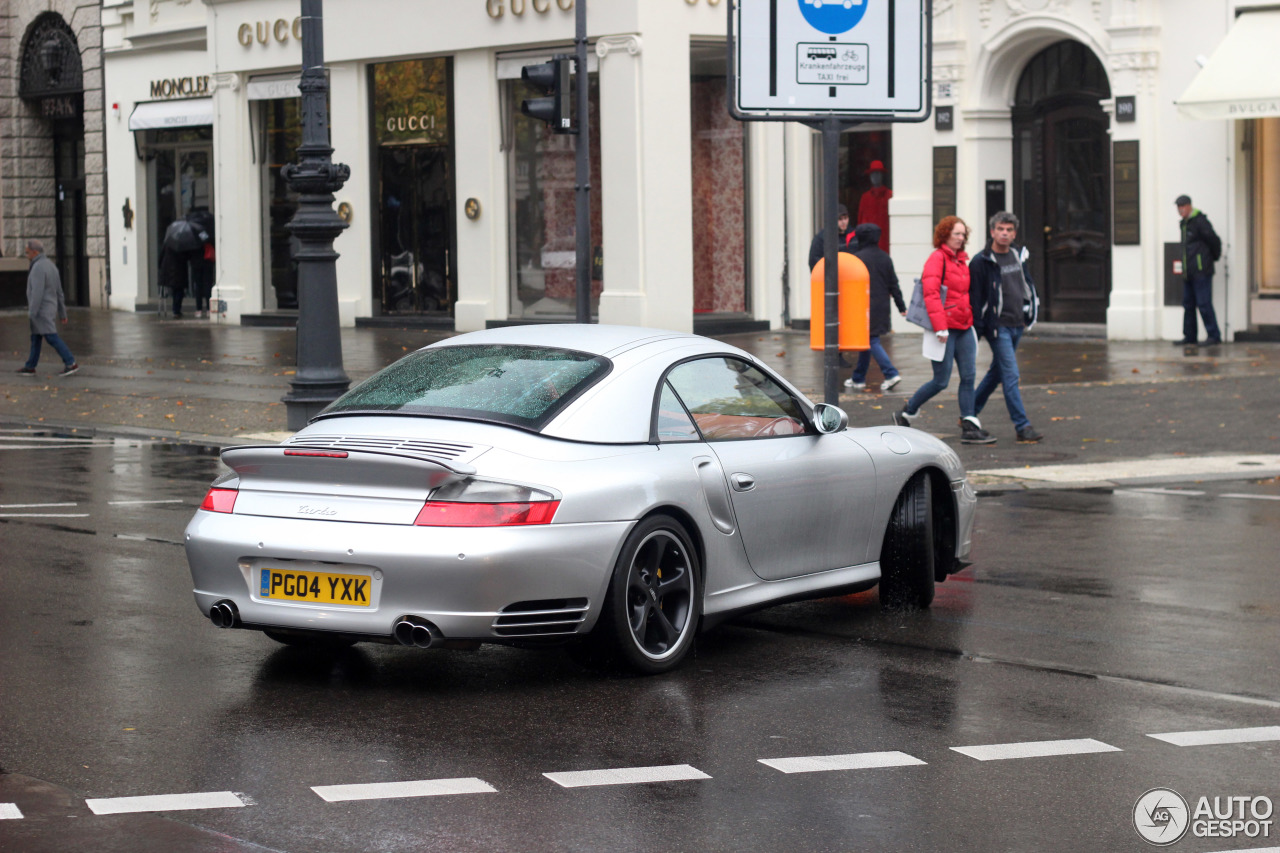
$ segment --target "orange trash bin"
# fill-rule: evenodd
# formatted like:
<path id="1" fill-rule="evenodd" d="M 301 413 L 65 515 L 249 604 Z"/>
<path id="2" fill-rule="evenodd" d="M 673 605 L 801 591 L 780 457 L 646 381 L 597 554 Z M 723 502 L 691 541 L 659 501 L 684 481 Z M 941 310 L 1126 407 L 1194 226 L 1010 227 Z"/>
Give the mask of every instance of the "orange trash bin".
<path id="1" fill-rule="evenodd" d="M 841 351 L 860 351 L 869 349 L 869 273 L 864 263 L 854 255 L 840 251 L 837 255 L 838 261 L 839 327 L 838 346 Z M 825 259 L 820 259 L 811 274 L 811 296 L 810 345 L 813 350 L 825 349 Z"/>

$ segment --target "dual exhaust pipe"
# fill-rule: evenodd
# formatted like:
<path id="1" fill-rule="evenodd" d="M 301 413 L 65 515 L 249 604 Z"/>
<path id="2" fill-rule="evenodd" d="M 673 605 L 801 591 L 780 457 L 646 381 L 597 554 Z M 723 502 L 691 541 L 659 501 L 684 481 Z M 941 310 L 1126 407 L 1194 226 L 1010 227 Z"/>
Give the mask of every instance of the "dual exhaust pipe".
<path id="1" fill-rule="evenodd" d="M 233 602 L 228 599 L 215 603 L 211 608 L 209 616 L 213 624 L 219 628 L 233 628 L 238 624 L 239 620 L 238 610 Z"/>
<path id="2" fill-rule="evenodd" d="M 419 616 L 406 615 L 399 618 L 394 625 L 393 636 L 401 645 L 428 649 L 440 646 L 445 642 L 444 637 L 439 628 L 429 621 Z"/>

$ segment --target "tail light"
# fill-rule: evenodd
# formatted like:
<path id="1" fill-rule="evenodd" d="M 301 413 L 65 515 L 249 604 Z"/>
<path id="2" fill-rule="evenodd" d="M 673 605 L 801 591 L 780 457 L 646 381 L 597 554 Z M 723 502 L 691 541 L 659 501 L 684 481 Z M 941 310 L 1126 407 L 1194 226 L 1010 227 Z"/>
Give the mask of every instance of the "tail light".
<path id="1" fill-rule="evenodd" d="M 486 527 L 550 524 L 560 504 L 551 494 L 527 487 L 486 481 L 466 480 L 444 486 L 433 493 L 418 513 L 414 523 L 419 526 Z"/>
<path id="2" fill-rule="evenodd" d="M 203 510 L 224 513 L 232 513 L 236 499 L 238 495 L 238 490 L 214 487 L 209 489 L 200 507 Z"/>

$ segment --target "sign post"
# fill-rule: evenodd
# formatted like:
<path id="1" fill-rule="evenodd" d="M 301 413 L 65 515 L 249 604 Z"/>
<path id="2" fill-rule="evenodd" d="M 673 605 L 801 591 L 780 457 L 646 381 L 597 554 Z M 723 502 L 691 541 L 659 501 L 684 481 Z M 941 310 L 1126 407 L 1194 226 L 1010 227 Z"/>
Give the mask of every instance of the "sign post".
<path id="1" fill-rule="evenodd" d="M 931 0 L 730 0 L 728 14 L 728 109 L 740 121 L 800 121 L 822 132 L 825 253 L 824 316 L 824 402 L 838 404 L 839 337 L 837 233 L 839 137 L 842 131 L 862 122 L 919 122 L 928 119 L 931 106 Z"/>

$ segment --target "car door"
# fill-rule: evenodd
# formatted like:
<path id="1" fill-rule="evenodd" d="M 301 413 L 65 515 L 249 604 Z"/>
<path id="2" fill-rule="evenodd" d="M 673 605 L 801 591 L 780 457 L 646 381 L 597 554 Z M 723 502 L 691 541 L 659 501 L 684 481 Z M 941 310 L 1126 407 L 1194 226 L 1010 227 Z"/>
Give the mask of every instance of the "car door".
<path id="1" fill-rule="evenodd" d="M 755 366 L 735 357 L 715 356 L 683 362 L 669 372 L 667 381 L 693 419 L 702 438 L 715 453 L 728 479 L 732 506 L 752 569 L 763 579 L 776 580 L 864 563 L 875 491 L 874 467 L 868 454 L 844 433 L 820 435 L 810 425 L 799 402 L 776 381 Z"/>

